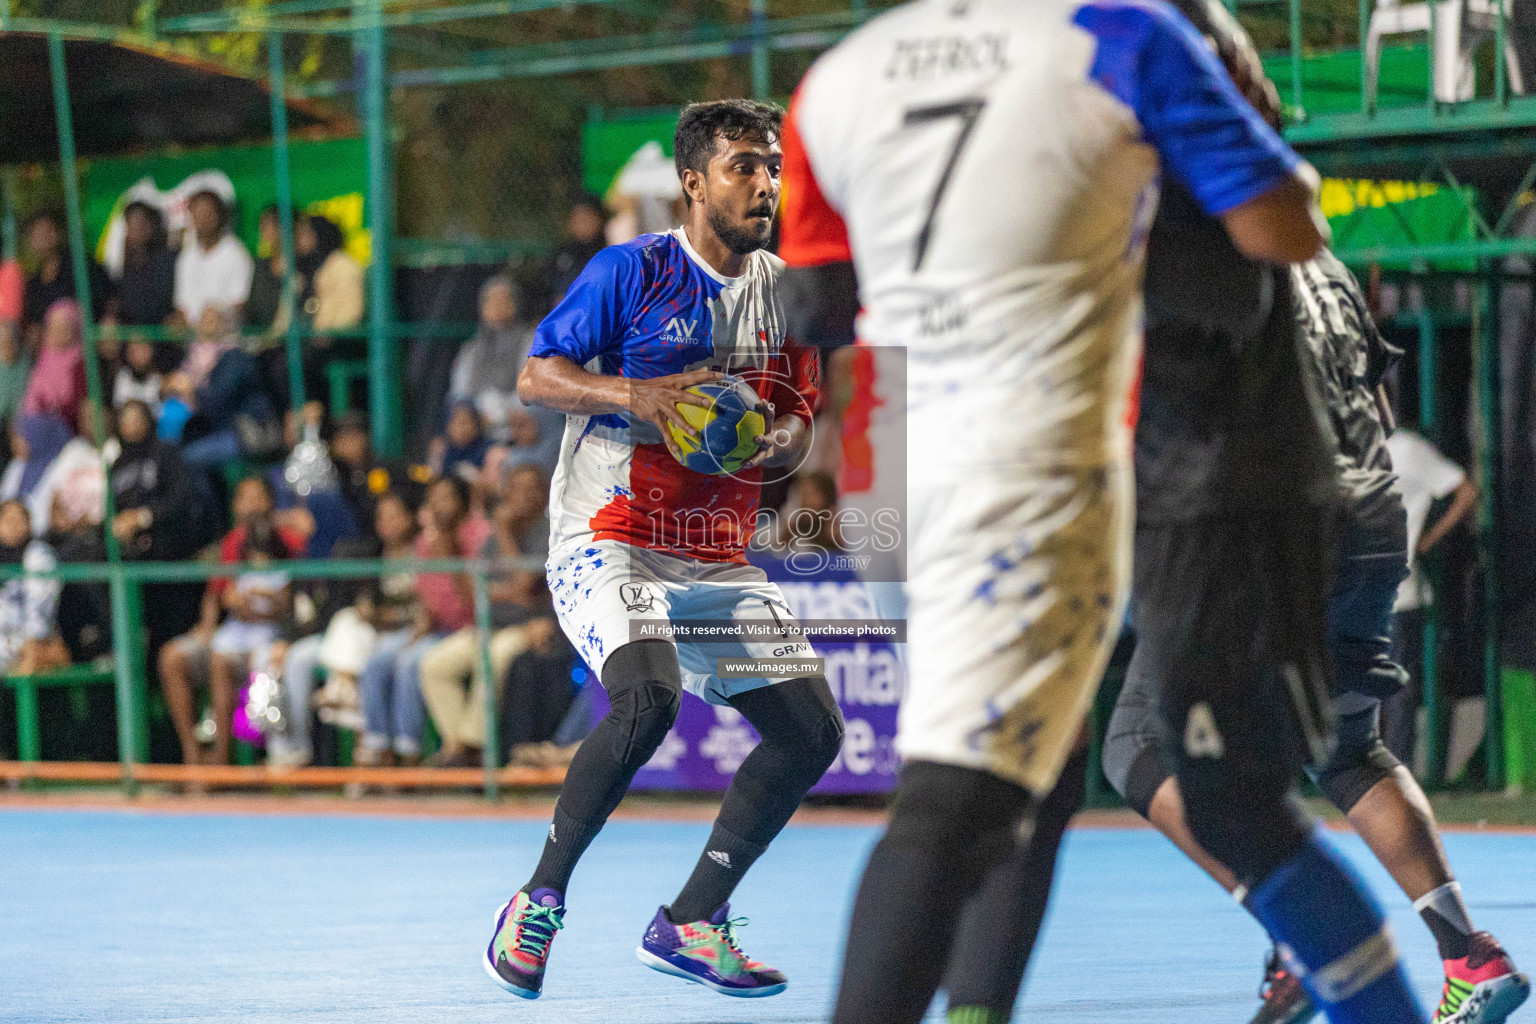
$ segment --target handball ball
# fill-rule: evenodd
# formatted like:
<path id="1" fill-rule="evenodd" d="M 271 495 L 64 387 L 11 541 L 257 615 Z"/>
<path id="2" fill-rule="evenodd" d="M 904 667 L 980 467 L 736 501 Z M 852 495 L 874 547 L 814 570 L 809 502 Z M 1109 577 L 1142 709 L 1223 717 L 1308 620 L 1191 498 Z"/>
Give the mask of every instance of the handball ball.
<path id="1" fill-rule="evenodd" d="M 680 403 L 677 407 L 689 425 L 700 433 L 697 439 L 691 438 L 674 424 L 667 425 L 679 454 L 679 460 L 685 467 L 703 474 L 718 475 L 737 471 L 760 450 L 754 438 L 767 433 L 767 425 L 759 396 L 740 378 L 727 375 L 718 380 L 693 386 L 686 390 L 711 401 L 708 407 Z"/>

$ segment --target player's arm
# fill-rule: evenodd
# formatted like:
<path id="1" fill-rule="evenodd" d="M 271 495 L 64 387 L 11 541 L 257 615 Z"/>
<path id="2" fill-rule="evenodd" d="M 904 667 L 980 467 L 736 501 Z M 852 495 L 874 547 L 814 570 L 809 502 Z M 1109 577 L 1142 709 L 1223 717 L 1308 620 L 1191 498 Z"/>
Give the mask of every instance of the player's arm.
<path id="1" fill-rule="evenodd" d="M 680 403 L 708 407 L 708 400 L 685 391 L 689 386 L 719 378 L 720 374 L 704 370 L 643 380 L 589 371 L 584 366 L 616 349 L 633 318 L 631 307 L 642 287 L 635 253 L 617 246 L 604 249 L 592 258 L 562 300 L 537 327 L 529 356 L 519 374 L 517 393 L 524 404 L 545 406 L 572 415 L 626 414 L 657 426 L 669 449 L 674 448 L 667 426 L 673 424 L 693 438 L 698 436 L 675 407 Z"/>
<path id="2" fill-rule="evenodd" d="M 1303 262 L 1315 256 L 1328 240 L 1330 230 L 1316 202 L 1318 180 L 1316 171 L 1308 164 L 1301 164 L 1297 176 L 1284 181 L 1269 191 L 1232 209 L 1221 215 L 1222 222 L 1237 248 L 1249 257 L 1279 264 Z"/>
<path id="3" fill-rule="evenodd" d="M 815 176 L 798 126 L 800 98 L 797 94 L 784 125 L 780 256 L 789 264 L 780 284 L 790 335 L 814 348 L 834 348 L 854 343 L 854 323 L 859 310 L 858 284 L 844 221 L 827 200 Z"/>
<path id="4" fill-rule="evenodd" d="M 1184 17 L 1167 9 L 1142 8 L 1110 16 L 1148 18 L 1140 43 L 1134 84 L 1120 86 L 1116 91 L 1126 91 L 1147 139 L 1156 149 L 1165 167 L 1195 196 L 1206 213 L 1220 220 L 1236 248 L 1248 257 L 1281 265 L 1311 259 L 1328 240 L 1328 225 L 1317 206 L 1318 173 L 1283 142 L 1276 131 L 1243 96 L 1206 41 Z M 1101 34 L 1101 49 L 1110 42 Z"/>
<path id="5" fill-rule="evenodd" d="M 649 379 L 637 379 L 593 373 L 562 355 L 530 356 L 526 361 L 518 380 L 518 397 L 525 404 L 543 405 L 572 415 L 597 415 L 625 413 L 656 426 L 670 449 L 673 445 L 666 425 L 671 424 L 693 437 L 699 436 L 677 409 L 679 403 L 708 408 L 711 400 L 685 390 L 691 386 L 720 378 L 721 374 L 715 371 L 701 370 Z"/>

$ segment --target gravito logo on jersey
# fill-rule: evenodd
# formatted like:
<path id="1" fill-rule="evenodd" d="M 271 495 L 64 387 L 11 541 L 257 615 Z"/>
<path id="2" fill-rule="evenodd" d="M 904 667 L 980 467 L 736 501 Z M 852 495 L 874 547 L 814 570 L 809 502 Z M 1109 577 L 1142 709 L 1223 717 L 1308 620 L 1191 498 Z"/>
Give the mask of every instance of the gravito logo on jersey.
<path id="1" fill-rule="evenodd" d="M 698 327 L 698 320 L 684 320 L 680 318 L 674 317 L 669 319 L 665 331 L 660 335 L 660 340 L 676 344 L 685 344 L 694 340 L 694 334 Z"/>

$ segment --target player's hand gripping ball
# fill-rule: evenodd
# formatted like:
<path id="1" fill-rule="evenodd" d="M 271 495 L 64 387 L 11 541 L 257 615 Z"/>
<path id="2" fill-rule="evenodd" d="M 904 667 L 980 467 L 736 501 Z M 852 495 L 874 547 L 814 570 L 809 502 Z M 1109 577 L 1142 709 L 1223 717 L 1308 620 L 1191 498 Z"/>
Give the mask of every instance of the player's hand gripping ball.
<path id="1" fill-rule="evenodd" d="M 678 453 L 679 460 L 686 468 L 708 475 L 717 475 L 739 471 L 760 449 L 755 437 L 767 434 L 767 421 L 760 397 L 741 378 L 725 375 L 718 380 L 691 386 L 687 391 L 710 400 L 708 407 L 679 403 L 676 408 L 699 435 L 697 439 L 690 437 L 674 424 L 668 423 L 667 427 Z"/>

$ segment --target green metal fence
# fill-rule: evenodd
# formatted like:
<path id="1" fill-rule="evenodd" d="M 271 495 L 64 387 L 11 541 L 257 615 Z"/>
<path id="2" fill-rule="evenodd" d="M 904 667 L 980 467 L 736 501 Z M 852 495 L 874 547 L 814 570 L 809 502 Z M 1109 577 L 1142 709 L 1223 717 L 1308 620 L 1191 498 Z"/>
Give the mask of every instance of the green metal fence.
<path id="1" fill-rule="evenodd" d="M 243 570 L 241 564 L 213 564 L 205 562 L 127 562 L 116 560 L 105 563 L 80 563 L 61 565 L 47 572 L 28 572 L 18 567 L 0 565 L 0 582 L 20 578 L 50 578 L 65 583 L 107 583 L 112 598 L 112 641 L 119 758 L 125 792 L 131 795 L 137 790 L 134 768 L 146 761 L 148 752 L 147 685 L 143 629 L 143 585 L 161 583 L 182 583 L 231 578 Z M 498 797 L 498 688 L 493 682 L 488 641 L 492 631 L 488 587 L 488 575 L 516 569 L 543 571 L 541 559 L 522 557 L 497 559 L 359 559 L 281 560 L 263 564 L 263 571 L 281 572 L 294 579 L 374 578 L 394 572 L 467 574 L 471 577 L 478 656 L 476 671 L 485 686 L 486 741 L 483 749 L 484 793 L 489 800 Z"/>

